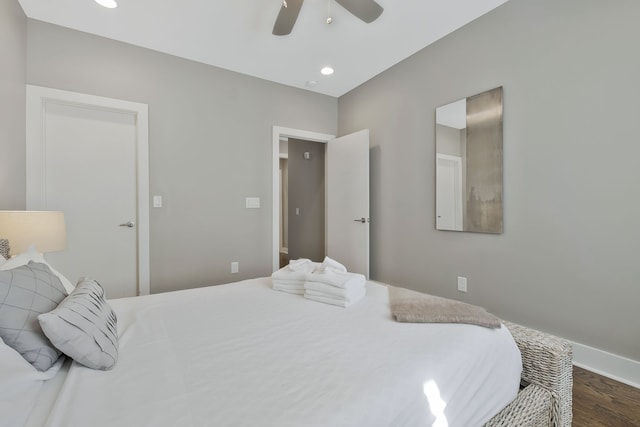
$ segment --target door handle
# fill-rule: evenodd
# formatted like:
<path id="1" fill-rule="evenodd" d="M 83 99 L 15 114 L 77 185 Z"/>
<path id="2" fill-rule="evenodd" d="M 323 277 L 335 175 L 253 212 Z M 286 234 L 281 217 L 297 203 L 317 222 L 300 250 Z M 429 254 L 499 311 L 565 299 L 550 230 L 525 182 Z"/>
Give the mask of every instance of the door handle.
<path id="1" fill-rule="evenodd" d="M 359 219 L 354 219 L 355 222 L 365 223 L 367 222 L 365 218 L 364 217 Z"/>
<path id="2" fill-rule="evenodd" d="M 133 228 L 135 225 L 136 224 L 132 221 L 130 221 L 125 223 L 119 224 L 120 227 L 124 227 Z"/>

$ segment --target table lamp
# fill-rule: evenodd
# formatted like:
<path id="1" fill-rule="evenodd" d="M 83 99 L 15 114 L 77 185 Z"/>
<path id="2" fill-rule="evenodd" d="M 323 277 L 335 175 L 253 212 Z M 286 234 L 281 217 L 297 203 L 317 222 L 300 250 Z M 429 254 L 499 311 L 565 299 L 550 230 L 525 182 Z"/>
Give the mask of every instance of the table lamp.
<path id="1" fill-rule="evenodd" d="M 0 211 L 0 238 L 8 239 L 10 248 L 9 256 L 11 256 L 22 253 L 33 246 L 38 253 L 43 253 L 59 251 L 64 249 L 66 245 L 66 230 L 63 212 L 55 211 Z"/>

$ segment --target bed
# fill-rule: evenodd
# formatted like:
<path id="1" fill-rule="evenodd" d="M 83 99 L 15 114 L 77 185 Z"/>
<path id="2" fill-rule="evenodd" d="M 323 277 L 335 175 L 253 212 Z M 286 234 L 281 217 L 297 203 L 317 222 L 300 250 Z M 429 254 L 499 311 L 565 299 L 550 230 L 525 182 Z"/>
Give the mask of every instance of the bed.
<path id="1" fill-rule="evenodd" d="M 58 361 L 49 371 L 34 373 L 20 387 L 20 405 L 2 407 L 4 419 L 12 419 L 26 426 L 159 426 L 456 426 L 571 425 L 570 377 L 571 349 L 565 341 L 509 323 L 497 330 L 462 324 L 403 324 L 393 321 L 389 313 L 387 287 L 380 283 L 367 282 L 367 298 L 346 310 L 271 289 L 271 278 L 260 278 L 225 285 L 108 301 L 118 316 L 119 360 L 111 371 L 92 370 L 72 361 Z"/>

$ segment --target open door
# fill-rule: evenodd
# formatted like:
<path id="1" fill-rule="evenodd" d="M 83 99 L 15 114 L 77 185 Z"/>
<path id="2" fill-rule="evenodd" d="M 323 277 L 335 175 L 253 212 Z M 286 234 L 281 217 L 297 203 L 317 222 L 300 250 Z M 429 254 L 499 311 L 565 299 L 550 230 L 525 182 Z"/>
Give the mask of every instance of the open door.
<path id="1" fill-rule="evenodd" d="M 326 154 L 326 248 L 328 256 L 344 264 L 350 272 L 355 272 L 363 274 L 369 279 L 369 130 L 367 129 L 328 141 Z"/>

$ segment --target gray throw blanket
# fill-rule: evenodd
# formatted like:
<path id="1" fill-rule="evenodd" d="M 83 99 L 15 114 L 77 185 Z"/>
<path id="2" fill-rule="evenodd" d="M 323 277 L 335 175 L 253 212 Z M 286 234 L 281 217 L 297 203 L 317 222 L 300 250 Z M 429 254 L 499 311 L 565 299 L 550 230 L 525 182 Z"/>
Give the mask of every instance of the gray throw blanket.
<path id="1" fill-rule="evenodd" d="M 480 307 L 465 303 L 388 285 L 388 289 L 391 312 L 394 319 L 399 322 L 424 323 L 460 323 L 471 324 L 491 328 L 501 328 L 501 323 L 498 318 Z"/>

